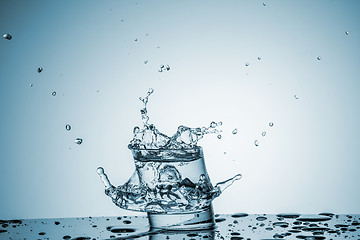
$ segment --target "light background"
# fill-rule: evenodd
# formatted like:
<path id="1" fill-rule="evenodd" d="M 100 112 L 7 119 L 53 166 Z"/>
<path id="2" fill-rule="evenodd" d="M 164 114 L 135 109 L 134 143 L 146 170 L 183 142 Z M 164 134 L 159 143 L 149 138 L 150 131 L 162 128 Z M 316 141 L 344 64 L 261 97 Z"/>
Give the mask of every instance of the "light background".
<path id="1" fill-rule="evenodd" d="M 360 190 L 359 186 L 360 154 L 359 139 L 360 129 L 359 84 L 360 68 L 360 1 L 354 1 L 146 1 L 0 1 L 0 32 L 12 34 L 13 40 L 0 39 L 0 159 L 1 163 L 0 186 L 0 219 L 130 215 L 138 213 L 118 209 L 104 193 L 104 188 L 96 172 L 97 166 L 103 166 L 114 185 L 123 184 L 135 169 L 131 154 L 127 148 L 134 126 L 141 124 L 139 96 L 144 96 L 150 87 L 155 90 L 148 104 L 150 120 L 165 134 L 172 135 L 180 124 L 192 127 L 206 126 L 212 121 L 223 121 L 223 137 L 207 136 L 200 143 L 204 150 L 208 172 L 214 184 L 238 173 L 243 173 L 243 179 L 225 191 L 214 203 L 215 213 L 280 213 L 287 212 L 310 213 L 328 212 L 360 214 Z M 159 73 L 158 69 L 161 64 L 170 65 L 171 71 Z M 84 142 L 79 146 L 73 142 L 79 136 Z M 65 124 L 72 125 L 71 131 L 66 131 Z M 236 136 L 230 133 L 235 128 L 239 128 Z M 40 74 L 36 71 L 39 66 L 45 70 Z M 256 139 L 260 142 L 258 148 L 253 144 Z"/>

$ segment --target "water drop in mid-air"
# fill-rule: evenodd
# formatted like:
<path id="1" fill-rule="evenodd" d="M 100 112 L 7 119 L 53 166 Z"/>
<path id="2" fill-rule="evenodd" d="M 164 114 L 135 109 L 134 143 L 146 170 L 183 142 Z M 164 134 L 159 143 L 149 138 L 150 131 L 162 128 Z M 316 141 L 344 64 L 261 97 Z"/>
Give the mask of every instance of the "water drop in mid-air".
<path id="1" fill-rule="evenodd" d="M 33 84 L 31 82 L 30 87 L 33 87 Z"/>
<path id="2" fill-rule="evenodd" d="M 245 66 L 249 66 L 249 63 L 247 62 L 246 61 Z"/>
<path id="3" fill-rule="evenodd" d="M 255 146 L 259 146 L 258 140 L 255 140 L 254 142 Z"/>
<path id="4" fill-rule="evenodd" d="M 263 133 L 262 131 L 262 136 L 265 136 L 266 134 L 265 130 Z"/>
<path id="5" fill-rule="evenodd" d="M 170 66 L 168 64 L 166 67 L 167 72 L 168 71 L 170 70 Z"/>
<path id="6" fill-rule="evenodd" d="M 232 134 L 237 134 L 238 130 L 236 127 L 232 132 Z"/>
<path id="7" fill-rule="evenodd" d="M 217 138 L 220 139 L 222 138 L 222 135 L 218 134 L 220 135 L 217 135 Z"/>
<path id="8" fill-rule="evenodd" d="M 147 64 L 148 62 L 148 60 L 146 60 L 145 59 L 144 64 Z"/>
<path id="9" fill-rule="evenodd" d="M 75 141 L 75 143 L 79 145 L 82 144 L 83 140 L 84 139 L 78 138 L 76 138 Z"/>
<path id="10" fill-rule="evenodd" d="M 69 131 L 71 130 L 71 125 L 67 124 L 66 126 L 66 130 Z"/>
<path id="11" fill-rule="evenodd" d="M 4 39 L 11 40 L 12 38 L 13 37 L 9 34 L 4 34 L 3 37 Z"/>
<path id="12" fill-rule="evenodd" d="M 347 31 L 344 33 L 347 35 L 349 35 L 349 32 Z"/>
<path id="13" fill-rule="evenodd" d="M 295 95 L 294 96 L 295 99 L 299 99 L 299 96 Z"/>
<path id="14" fill-rule="evenodd" d="M 319 56 L 318 55 L 317 60 L 321 60 L 321 56 Z"/>
<path id="15" fill-rule="evenodd" d="M 43 68 L 39 67 L 37 70 L 38 73 L 41 73 L 43 70 Z"/>
<path id="16" fill-rule="evenodd" d="M 53 93 L 52 91 L 52 96 L 56 96 L 56 91 L 54 91 Z"/>
<path id="17" fill-rule="evenodd" d="M 270 122 L 269 125 L 271 127 L 274 125 L 273 122 Z"/>
<path id="18" fill-rule="evenodd" d="M 263 6 L 266 6 L 266 3 L 263 3 Z"/>
<path id="19" fill-rule="evenodd" d="M 259 60 L 261 60 L 261 57 L 256 58 Z"/>

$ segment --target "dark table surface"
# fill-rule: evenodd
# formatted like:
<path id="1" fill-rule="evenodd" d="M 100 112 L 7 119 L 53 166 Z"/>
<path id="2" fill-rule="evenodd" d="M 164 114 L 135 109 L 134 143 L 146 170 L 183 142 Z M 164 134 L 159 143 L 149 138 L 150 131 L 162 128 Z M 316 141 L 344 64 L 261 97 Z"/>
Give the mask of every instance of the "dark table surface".
<path id="1" fill-rule="evenodd" d="M 324 213 L 313 215 L 287 214 L 270 215 L 268 214 L 252 214 L 239 213 L 235 214 L 215 214 L 216 226 L 215 230 L 201 231 L 150 231 L 146 216 L 97 217 L 70 218 L 34 219 L 4 220 L 0 220 L 0 239 L 75 239 L 79 240 L 84 239 L 147 239 L 151 240 L 162 239 L 229 239 L 233 240 L 242 239 L 353 239 L 360 239 L 360 215 L 335 215 L 328 213 Z"/>

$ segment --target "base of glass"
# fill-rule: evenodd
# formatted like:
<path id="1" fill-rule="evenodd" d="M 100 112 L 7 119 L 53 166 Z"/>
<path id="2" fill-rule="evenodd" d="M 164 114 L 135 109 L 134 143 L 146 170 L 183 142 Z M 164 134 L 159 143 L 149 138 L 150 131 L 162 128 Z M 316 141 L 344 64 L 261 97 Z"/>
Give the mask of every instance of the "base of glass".
<path id="1" fill-rule="evenodd" d="M 159 229 L 176 230 L 194 230 L 213 229 L 215 226 L 213 210 L 211 205 L 208 209 L 197 212 L 183 213 L 171 213 L 173 214 L 168 213 L 164 214 L 156 213 L 148 213 L 148 217 L 149 223 L 151 228 Z"/>

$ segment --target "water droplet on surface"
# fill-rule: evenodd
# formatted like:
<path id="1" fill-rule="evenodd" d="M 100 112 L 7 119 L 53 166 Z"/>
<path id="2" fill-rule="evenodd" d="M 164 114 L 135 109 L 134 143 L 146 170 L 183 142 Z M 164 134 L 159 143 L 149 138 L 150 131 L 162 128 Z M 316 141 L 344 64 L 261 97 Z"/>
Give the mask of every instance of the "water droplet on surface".
<path id="1" fill-rule="evenodd" d="M 267 220 L 267 217 L 261 216 L 257 217 L 256 216 L 256 220 L 261 221 Z"/>
<path id="2" fill-rule="evenodd" d="M 13 37 L 9 34 L 4 34 L 3 37 L 4 39 L 11 40 L 12 38 Z"/>
<path id="3" fill-rule="evenodd" d="M 37 70 L 38 73 L 41 73 L 43 70 L 43 68 L 39 67 Z"/>
<path id="4" fill-rule="evenodd" d="M 259 146 L 258 140 L 255 140 L 254 142 L 255 146 Z"/>
<path id="5" fill-rule="evenodd" d="M 313 222 L 328 221 L 332 219 L 331 217 L 322 215 L 304 215 L 302 216 L 297 218 L 296 220 L 306 222 Z"/>
<path id="6" fill-rule="evenodd" d="M 266 134 L 265 130 L 263 133 L 262 131 L 262 136 L 265 136 Z"/>
<path id="7" fill-rule="evenodd" d="M 66 126 L 66 130 L 69 131 L 71 130 L 71 125 L 67 124 Z"/>
<path id="8" fill-rule="evenodd" d="M 287 214 L 279 214 L 275 215 L 278 217 L 287 218 L 296 218 L 300 217 L 301 214 L 289 213 Z"/>
<path id="9" fill-rule="evenodd" d="M 273 125 L 273 122 L 270 122 L 269 125 L 271 127 L 273 127 L 274 123 Z"/>
<path id="10" fill-rule="evenodd" d="M 232 132 L 232 134 L 235 134 L 233 135 L 237 134 L 238 130 L 236 127 Z"/>
<path id="11" fill-rule="evenodd" d="M 321 56 L 319 56 L 318 55 L 317 60 L 321 60 Z"/>
<path id="12" fill-rule="evenodd" d="M 79 145 L 82 144 L 83 140 L 84 139 L 78 138 L 76 138 L 75 143 Z"/>
<path id="13" fill-rule="evenodd" d="M 246 213 L 245 213 L 238 213 L 231 215 L 231 217 L 235 218 L 246 217 L 250 215 Z"/>
<path id="14" fill-rule="evenodd" d="M 54 91 L 53 93 L 52 91 L 52 96 L 56 96 L 56 91 Z"/>
<path id="15" fill-rule="evenodd" d="M 245 66 L 249 66 L 249 63 L 247 62 L 246 61 Z"/>

